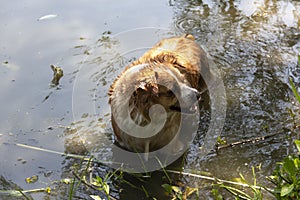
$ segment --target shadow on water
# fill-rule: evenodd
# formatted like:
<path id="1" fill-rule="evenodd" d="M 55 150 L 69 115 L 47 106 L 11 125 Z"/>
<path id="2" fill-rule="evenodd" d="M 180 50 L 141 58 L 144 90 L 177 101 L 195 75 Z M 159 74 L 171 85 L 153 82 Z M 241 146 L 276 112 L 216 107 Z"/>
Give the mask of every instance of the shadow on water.
<path id="1" fill-rule="evenodd" d="M 251 166 L 262 166 L 257 175 L 259 183 L 269 185 L 264 176 L 270 175 L 276 163 L 293 151 L 292 140 L 296 138 L 300 129 L 295 129 L 291 111 L 299 114 L 299 108 L 295 103 L 288 81 L 289 76 L 300 87 L 300 70 L 297 66 L 297 56 L 300 48 L 299 33 L 300 15 L 299 17 L 300 4 L 296 1 L 255 0 L 249 1 L 198 1 L 170 0 L 168 6 L 173 12 L 172 31 L 164 34 L 168 36 L 184 32 L 193 34 L 209 54 L 221 73 L 227 94 L 227 114 L 224 128 L 221 137 L 228 143 L 265 136 L 274 135 L 264 140 L 223 148 L 203 157 L 198 156 L 201 140 L 201 130 L 189 150 L 184 156 L 168 168 L 182 168 L 224 179 L 238 178 L 240 172 L 251 181 Z M 125 65 L 133 61 L 154 44 L 162 35 L 157 36 L 140 34 L 125 41 L 133 43 L 143 42 L 147 46 L 125 54 L 120 54 L 120 41 L 113 40 L 111 32 L 107 31 L 95 40 L 84 38 L 68 52 L 72 55 L 69 61 L 60 61 L 66 64 L 64 76 L 65 81 L 63 87 L 51 88 L 41 95 L 34 93 L 31 98 L 42 99 L 34 105 L 29 97 L 23 96 L 18 99 L 32 106 L 40 116 L 48 116 L 44 122 L 25 132 L 19 127 L 14 130 L 20 130 L 17 135 L 0 135 L 0 139 L 7 142 L 1 147 L 7 153 L 14 142 L 21 141 L 33 146 L 41 145 L 46 148 L 80 154 L 91 152 L 102 161 L 109 161 L 112 155 L 113 137 L 110 122 L 110 111 L 107 101 L 107 92 L 110 84 Z M 122 181 L 109 182 L 112 195 L 122 199 L 147 199 L 147 196 L 159 199 L 167 197 L 161 185 L 169 181 L 163 172 L 153 172 L 151 178 L 142 178 L 125 174 Z M 72 167 L 82 165 L 80 160 L 49 155 L 42 167 L 34 167 L 34 163 L 43 158 L 45 154 L 23 156 L 27 161 L 27 167 L 33 166 L 44 182 L 72 177 Z M 211 198 L 211 182 L 173 174 L 169 174 L 174 184 L 182 188 L 190 187 L 199 188 L 199 199 Z M 37 196 L 52 199 L 67 198 L 70 187 L 62 183 L 56 183 L 50 196 L 46 194 Z M 97 176 L 103 177 L 114 170 L 99 164 L 94 164 L 91 168 Z M 75 194 L 76 198 L 88 199 L 90 194 L 95 194 L 94 190 L 81 185 Z M 25 189 L 30 187 L 21 182 L 25 178 L 7 174 L 9 166 L 1 163 L 4 168 L 3 174 Z M 209 114 L 205 111 L 201 127 L 206 130 L 209 122 L 206 118 Z M 50 134 L 60 136 L 55 138 L 55 148 L 48 143 Z M 41 119 L 28 117 L 28 124 L 39 123 Z M 22 165 L 11 161 L 10 165 L 15 165 L 17 170 L 22 169 Z M 32 72 L 23 70 L 23 76 L 31 77 Z M 54 167 L 50 162 L 59 160 L 58 167 Z M 45 74 L 41 74 L 37 83 L 45 79 Z M 16 77 L 5 77 L 12 80 L 17 79 L 16 84 L 21 84 Z M 66 103 L 73 96 L 73 106 Z M 47 164 L 56 170 L 47 171 Z M 74 121 L 70 118 L 72 108 Z M 12 117 L 16 123 L 21 119 Z M 41 133 L 31 136 L 35 131 Z M 56 120 L 55 115 L 62 116 Z M 46 97 L 45 102 L 39 103 Z M 8 113 L 7 108 L 2 109 Z M 33 160 L 30 156 L 35 156 Z"/>

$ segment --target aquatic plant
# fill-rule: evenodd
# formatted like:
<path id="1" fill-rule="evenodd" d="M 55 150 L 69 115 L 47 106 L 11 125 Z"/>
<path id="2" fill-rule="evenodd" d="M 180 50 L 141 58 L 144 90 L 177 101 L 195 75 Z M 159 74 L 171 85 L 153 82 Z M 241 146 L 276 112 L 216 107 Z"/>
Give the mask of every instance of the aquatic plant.
<path id="1" fill-rule="evenodd" d="M 272 175 L 267 177 L 270 182 L 274 184 L 274 188 L 268 188 L 264 186 L 258 186 L 256 176 L 255 169 L 256 168 L 252 166 L 253 183 L 248 183 L 242 174 L 240 174 L 240 178 L 236 178 L 234 182 L 240 182 L 246 185 L 242 187 L 232 184 L 224 183 L 214 184 L 214 188 L 211 191 L 216 200 L 224 199 L 222 195 L 219 190 L 221 188 L 225 189 L 237 199 L 254 200 L 264 200 L 263 191 L 269 192 L 272 195 L 277 199 L 300 199 L 300 161 L 299 157 L 300 153 L 300 140 L 295 140 L 294 142 L 298 150 L 298 155 L 291 155 L 285 158 L 284 158 L 282 162 L 278 162 L 276 168 L 273 172 Z M 250 188 L 250 191 L 246 192 L 244 188 Z"/>
<path id="2" fill-rule="evenodd" d="M 267 178 L 275 185 L 275 190 L 271 193 L 278 199 L 300 199 L 300 161 L 299 157 L 300 153 L 300 140 L 294 140 L 295 144 L 298 150 L 298 155 L 291 155 L 287 157 L 281 162 L 277 163 L 277 166 L 272 175 Z"/>

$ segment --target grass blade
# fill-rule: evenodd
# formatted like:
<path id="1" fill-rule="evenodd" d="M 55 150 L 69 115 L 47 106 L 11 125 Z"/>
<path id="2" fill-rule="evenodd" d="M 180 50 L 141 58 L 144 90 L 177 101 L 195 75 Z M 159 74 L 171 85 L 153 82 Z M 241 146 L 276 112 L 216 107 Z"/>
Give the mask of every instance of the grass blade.
<path id="1" fill-rule="evenodd" d="M 292 90 L 298 102 L 300 103 L 300 96 L 293 82 L 292 78 L 290 78 L 289 81 L 292 88 Z"/>

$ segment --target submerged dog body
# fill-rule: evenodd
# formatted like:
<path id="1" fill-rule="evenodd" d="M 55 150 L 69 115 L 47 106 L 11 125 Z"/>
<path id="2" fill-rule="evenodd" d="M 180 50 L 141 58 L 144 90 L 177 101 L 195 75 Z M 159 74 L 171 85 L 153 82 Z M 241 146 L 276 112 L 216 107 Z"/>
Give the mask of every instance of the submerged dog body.
<path id="1" fill-rule="evenodd" d="M 181 37 L 174 37 L 162 40 L 140 58 L 129 65 L 115 81 L 111 86 L 109 93 L 109 102 L 111 106 L 111 117 L 113 129 L 116 137 L 116 141 L 122 146 L 129 150 L 136 152 L 146 153 L 160 149 L 169 143 L 176 135 L 179 131 L 182 113 L 193 113 L 198 105 L 199 95 L 207 89 L 203 76 L 210 76 L 207 58 L 205 53 L 194 40 L 193 35 L 187 34 Z M 158 109 L 153 113 L 153 106 L 161 105 L 165 110 Z M 139 135 L 127 134 L 131 132 L 138 132 Z M 156 125 L 163 121 L 163 127 Z"/>

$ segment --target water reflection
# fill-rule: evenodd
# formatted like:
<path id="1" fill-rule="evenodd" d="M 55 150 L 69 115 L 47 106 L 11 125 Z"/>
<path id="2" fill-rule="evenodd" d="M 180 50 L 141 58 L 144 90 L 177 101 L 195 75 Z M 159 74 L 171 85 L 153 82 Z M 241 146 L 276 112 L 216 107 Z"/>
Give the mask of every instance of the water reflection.
<path id="1" fill-rule="evenodd" d="M 228 89 L 229 98 L 228 100 L 230 105 L 235 106 L 228 114 L 242 114 L 238 118 L 231 116 L 229 120 L 233 118 L 241 123 L 233 123 L 235 124 L 242 124 L 244 130 L 248 135 L 251 131 L 255 136 L 258 130 L 266 123 L 271 127 L 278 126 L 277 122 L 282 118 L 288 118 L 288 114 L 283 111 L 277 116 L 279 111 L 284 109 L 289 106 L 289 89 L 287 85 L 288 69 L 296 65 L 296 52 L 297 40 L 291 45 L 288 38 L 294 38 L 298 36 L 296 20 L 296 12 L 292 12 L 292 17 L 286 17 L 286 9 L 296 10 L 297 4 L 287 3 L 286 8 L 282 8 L 282 2 L 272 1 L 243 1 L 239 3 L 232 1 L 220 3 L 211 3 L 206 4 L 206 0 L 201 4 L 182 2 L 179 1 L 175 9 L 180 14 L 177 15 L 176 24 L 179 29 L 195 34 L 201 43 L 205 46 L 224 72 L 224 81 Z M 233 129 L 239 135 L 246 135 L 239 130 L 239 125 Z M 238 111 L 245 111 L 242 113 L 235 113 Z M 256 118 L 262 118 L 257 121 Z M 202 29 L 206 30 L 207 34 Z"/>
<path id="2" fill-rule="evenodd" d="M 256 1 L 224 1 L 220 2 L 204 1 L 197 2 L 175 1 L 173 6 L 176 14 L 175 19 L 175 25 L 180 30 L 194 34 L 200 43 L 205 47 L 219 67 L 223 72 L 223 78 L 227 93 L 228 106 L 227 119 L 223 133 L 223 137 L 229 141 L 236 141 L 246 138 L 251 138 L 272 133 L 279 133 L 276 137 L 258 144 L 237 147 L 233 150 L 225 150 L 212 157 L 194 159 L 192 154 L 186 167 L 202 169 L 219 174 L 226 170 L 231 176 L 239 171 L 239 167 L 245 163 L 254 165 L 262 163 L 266 170 L 275 165 L 272 161 L 284 157 L 288 151 L 282 150 L 291 146 L 282 138 L 293 133 L 291 129 L 293 122 L 287 109 L 293 107 L 291 103 L 291 94 L 287 77 L 292 76 L 297 85 L 299 80 L 296 74 L 297 69 L 296 65 L 298 51 L 300 47 L 299 34 L 299 3 L 292 1 L 268 1 L 258 0 Z M 227 166 L 228 161 L 234 166 Z M 220 165 L 219 169 L 214 166 Z"/>
<path id="3" fill-rule="evenodd" d="M 300 47 L 299 34 L 300 21 L 299 16 L 300 5 L 298 1 L 253 0 L 249 1 L 216 1 L 206 0 L 198 1 L 172 0 L 167 2 L 153 1 L 141 5 L 136 2 L 111 3 L 107 1 L 71 2 L 48 2 L 42 4 L 36 1 L 19 3 L 5 2 L 1 14 L 2 19 L 0 53 L 1 63 L 0 74 L 1 78 L 0 93 L 1 108 L 0 123 L 1 159 L 1 175 L 24 188 L 42 187 L 46 183 L 70 176 L 70 166 L 76 161 L 34 151 L 25 151 L 12 145 L 16 142 L 22 142 L 35 146 L 64 151 L 64 143 L 66 138 L 66 148 L 70 147 L 75 148 L 74 152 L 85 151 L 85 147 L 81 149 L 80 143 L 68 143 L 68 139 L 73 137 L 74 133 L 86 133 L 85 142 L 97 138 L 96 142 L 101 153 L 101 147 L 112 143 L 112 139 L 109 121 L 109 109 L 105 98 L 107 88 L 118 72 L 113 62 L 107 62 L 107 67 L 96 70 L 105 58 L 105 54 L 93 55 L 92 48 L 96 43 L 108 45 L 104 53 L 112 53 L 108 48 L 115 43 L 105 42 L 109 30 L 115 33 L 137 27 L 151 26 L 174 27 L 175 33 L 184 32 L 192 33 L 212 57 L 217 66 L 221 70 L 227 93 L 228 108 L 227 119 L 222 135 L 228 142 L 275 133 L 279 135 L 260 142 L 224 149 L 204 157 L 197 157 L 200 139 L 195 141 L 186 157 L 185 168 L 209 172 L 213 175 L 222 178 L 237 177 L 240 171 L 249 179 L 249 166 L 262 164 L 262 170 L 259 175 L 259 181 L 265 181 L 264 176 L 269 174 L 275 163 L 292 151 L 290 138 L 294 138 L 293 121 L 287 108 L 299 112 L 298 108 L 292 104 L 293 98 L 288 83 L 288 76 L 292 77 L 296 85 L 300 87 L 300 70 L 296 63 L 298 51 Z M 79 72 L 78 65 L 94 65 L 94 73 L 88 75 L 87 79 L 92 80 L 100 86 L 96 92 L 94 86 L 89 88 L 89 93 L 78 100 L 87 104 L 97 102 L 91 111 L 79 112 L 73 125 L 72 107 L 71 103 L 73 84 Z M 61 90 L 49 89 L 52 73 L 49 64 L 57 64 L 64 69 Z M 164 175 L 159 173 L 147 187 L 151 196 L 165 197 L 163 191 L 158 184 L 163 183 L 160 177 Z M 119 195 L 125 199 L 145 196 L 144 192 L 120 184 L 126 191 Z M 158 40 L 144 35 L 139 35 L 127 41 L 130 45 L 138 40 L 150 42 L 150 47 Z M 26 184 L 23 179 L 38 172 L 41 181 L 32 185 Z M 202 181 L 175 177 L 194 187 L 206 186 Z M 50 13 L 59 13 L 56 18 L 45 21 L 36 21 L 39 17 Z M 116 54 L 117 65 L 124 66 L 130 59 L 122 60 Z M 130 54 L 132 60 L 143 52 L 143 48 Z M 24 164 L 17 161 L 20 155 L 29 162 Z M 53 173 L 49 178 L 42 174 L 52 169 Z M 104 133 L 100 138 L 97 130 L 100 125 Z M 100 156 L 109 157 L 109 147 Z M 87 54 L 91 56 L 90 62 L 83 62 Z M 42 102 L 49 92 L 53 92 L 46 102 Z M 63 188 L 62 196 L 66 197 L 68 188 Z M 210 189 L 203 192 L 203 198 L 207 198 Z M 99 171 L 106 169 L 97 166 Z M 140 182 L 132 180 L 137 186 Z M 85 187 L 80 192 L 85 193 Z"/>

